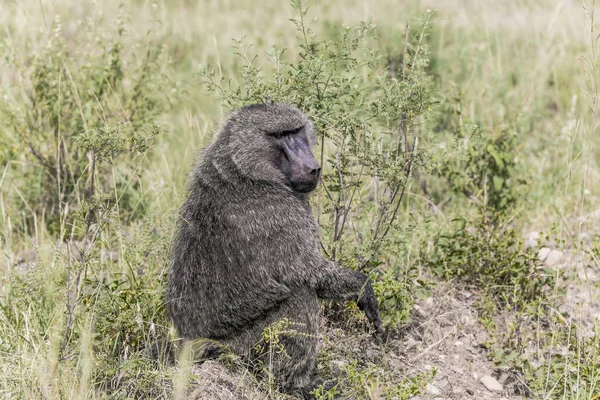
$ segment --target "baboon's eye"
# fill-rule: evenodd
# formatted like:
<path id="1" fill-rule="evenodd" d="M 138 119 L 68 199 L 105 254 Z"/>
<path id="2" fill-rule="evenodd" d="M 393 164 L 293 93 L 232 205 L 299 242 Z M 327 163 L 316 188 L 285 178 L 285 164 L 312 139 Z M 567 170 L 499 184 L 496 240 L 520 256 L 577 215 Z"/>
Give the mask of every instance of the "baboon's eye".
<path id="1" fill-rule="evenodd" d="M 295 129 L 289 130 L 280 131 L 273 133 L 273 137 L 274 136 L 277 138 L 281 138 L 281 137 L 293 135 L 299 133 L 303 128 L 303 126 L 300 127 Z"/>

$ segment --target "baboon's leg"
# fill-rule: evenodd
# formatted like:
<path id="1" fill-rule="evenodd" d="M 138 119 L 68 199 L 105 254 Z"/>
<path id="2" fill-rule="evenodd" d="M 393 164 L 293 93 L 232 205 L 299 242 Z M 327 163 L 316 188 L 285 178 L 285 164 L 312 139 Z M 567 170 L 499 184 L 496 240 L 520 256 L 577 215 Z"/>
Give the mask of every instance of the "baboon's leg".
<path id="1" fill-rule="evenodd" d="M 308 385 L 311 381 L 311 374 L 315 366 L 317 353 L 317 339 L 320 308 L 316 294 L 308 289 L 301 289 L 265 318 L 249 327 L 234 338 L 224 341 L 234 352 L 248 357 L 253 362 L 261 362 L 266 370 L 274 375 L 276 380 L 284 390 L 300 389 Z M 273 340 L 266 344 L 263 333 L 267 327 L 272 326 L 285 318 L 289 319 L 289 325 L 279 325 L 280 330 L 271 328 L 270 332 L 274 334 L 274 339 L 279 341 L 278 345 L 273 345 Z M 259 346 L 262 351 L 256 351 Z"/>

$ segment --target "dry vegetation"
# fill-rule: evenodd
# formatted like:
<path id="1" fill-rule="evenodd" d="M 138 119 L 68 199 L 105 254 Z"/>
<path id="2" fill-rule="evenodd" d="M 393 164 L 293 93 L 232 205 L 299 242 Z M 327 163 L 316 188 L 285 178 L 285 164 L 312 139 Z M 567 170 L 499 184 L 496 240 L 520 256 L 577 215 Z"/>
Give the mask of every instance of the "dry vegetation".
<path id="1" fill-rule="evenodd" d="M 0 1 L 0 395 L 4 398 L 283 398 L 267 381 L 257 381 L 234 355 L 195 366 L 183 359 L 175 366 L 157 365 L 143 356 L 147 344 L 170 333 L 162 304 L 170 241 L 187 174 L 199 149 L 208 142 L 230 107 L 269 98 L 301 103 L 323 132 L 324 184 L 313 197 L 322 227 L 324 251 L 349 268 L 363 267 L 374 277 L 384 319 L 392 332 L 389 343 L 377 344 L 367 332 L 367 323 L 355 306 L 324 305 L 318 374 L 338 385 L 328 393 L 321 387 L 316 398 L 395 399 L 531 398 L 600 399 L 600 135 L 597 6 L 586 1 L 362 0 L 312 2 L 305 16 L 302 2 L 226 0 L 222 1 Z M 483 385 L 492 376 L 502 388 Z M 336 215 L 348 220 L 340 230 Z"/>

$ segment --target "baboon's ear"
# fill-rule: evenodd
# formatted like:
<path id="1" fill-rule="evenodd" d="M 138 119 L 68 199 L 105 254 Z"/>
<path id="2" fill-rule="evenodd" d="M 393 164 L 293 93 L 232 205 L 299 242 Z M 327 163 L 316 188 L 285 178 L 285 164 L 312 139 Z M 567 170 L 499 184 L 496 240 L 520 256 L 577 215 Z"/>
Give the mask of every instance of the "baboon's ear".
<path id="1" fill-rule="evenodd" d="M 316 129 L 312 121 L 308 120 L 305 126 L 305 129 L 308 139 L 311 146 L 315 146 L 317 143 L 317 134 Z"/>

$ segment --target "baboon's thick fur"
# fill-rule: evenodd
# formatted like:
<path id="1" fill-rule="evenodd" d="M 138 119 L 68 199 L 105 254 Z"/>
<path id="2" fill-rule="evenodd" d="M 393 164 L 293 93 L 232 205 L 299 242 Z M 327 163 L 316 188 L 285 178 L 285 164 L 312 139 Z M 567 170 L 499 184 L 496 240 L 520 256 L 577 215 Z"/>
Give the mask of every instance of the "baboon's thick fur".
<path id="1" fill-rule="evenodd" d="M 167 311 L 181 336 L 186 339 L 211 338 L 226 344 L 236 353 L 247 356 L 253 355 L 253 347 L 261 341 L 264 328 L 286 317 L 296 324 L 293 328 L 304 334 L 284 335 L 282 342 L 288 357 L 281 357 L 273 368 L 282 387 L 290 389 L 307 386 L 316 358 L 320 299 L 360 299 L 359 304 L 371 318 L 379 319 L 376 301 L 367 276 L 359 272 L 341 267 L 323 258 L 319 251 L 318 231 L 305 194 L 294 192 L 285 182 L 285 178 L 276 165 L 277 156 L 265 132 L 283 131 L 304 125 L 310 139 L 314 143 L 314 128 L 305 115 L 292 106 L 281 104 L 245 106 L 231 115 L 222 128 L 215 141 L 203 150 L 190 178 L 187 199 L 181 208 L 166 296 Z"/>

